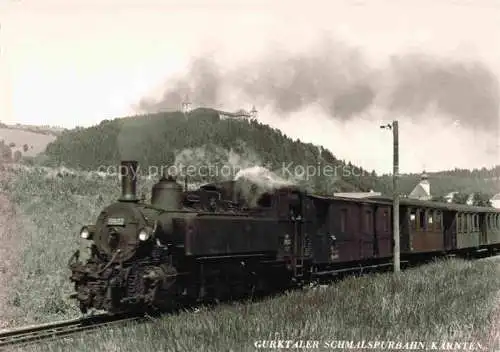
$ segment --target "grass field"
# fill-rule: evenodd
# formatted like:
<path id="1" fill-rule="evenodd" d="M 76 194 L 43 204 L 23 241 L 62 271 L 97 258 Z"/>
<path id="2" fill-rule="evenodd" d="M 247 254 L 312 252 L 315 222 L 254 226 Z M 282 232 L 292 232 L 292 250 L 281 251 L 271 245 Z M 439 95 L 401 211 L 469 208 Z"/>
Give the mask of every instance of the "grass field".
<path id="1" fill-rule="evenodd" d="M 477 343 L 476 348 L 483 347 L 485 351 L 493 351 L 484 341 L 488 333 L 495 295 L 500 288 L 500 279 L 497 262 L 487 261 L 474 263 L 453 260 L 428 265 L 408 271 L 398 277 L 388 274 L 382 274 L 364 277 L 352 277 L 329 287 L 289 293 L 263 302 L 220 306 L 213 309 L 203 309 L 198 312 L 186 312 L 165 317 L 151 323 L 95 332 L 88 336 L 34 346 L 30 351 L 195 351 L 254 351 L 259 340 L 274 340 L 277 332 L 277 338 L 287 340 L 312 340 L 318 342 L 318 350 L 328 350 L 333 340 L 362 341 L 380 341 L 436 343 L 440 346 L 442 342 Z"/>
<path id="2" fill-rule="evenodd" d="M 500 290 L 500 279 L 498 263 L 494 261 L 469 262 L 450 260 L 410 270 L 399 276 L 388 274 L 349 278 L 330 287 L 291 293 L 272 299 L 256 303 L 231 305 L 168 316 L 153 323 L 96 332 L 87 337 L 38 345 L 28 348 L 34 351 L 199 351 L 254 351 L 254 341 L 273 339 L 276 332 L 284 339 L 316 340 L 321 348 L 325 342 L 335 340 L 376 340 L 436 342 L 479 342 L 486 348 L 485 339 L 489 332 L 497 295 Z M 13 285 L 13 293 L 10 303 L 23 313 L 17 321 L 18 325 L 72 317 L 79 315 L 73 301 L 66 299 L 71 292 L 66 264 L 72 251 L 78 247 L 78 231 L 82 224 L 93 222 L 100 209 L 119 195 L 118 180 L 78 176 L 58 177 L 49 176 L 45 171 L 26 171 L 20 171 L 14 183 L 2 185 L 25 216 L 22 240 L 25 249 L 19 270 L 21 274 Z M 149 189 L 151 182 L 141 185 L 142 190 Z"/>

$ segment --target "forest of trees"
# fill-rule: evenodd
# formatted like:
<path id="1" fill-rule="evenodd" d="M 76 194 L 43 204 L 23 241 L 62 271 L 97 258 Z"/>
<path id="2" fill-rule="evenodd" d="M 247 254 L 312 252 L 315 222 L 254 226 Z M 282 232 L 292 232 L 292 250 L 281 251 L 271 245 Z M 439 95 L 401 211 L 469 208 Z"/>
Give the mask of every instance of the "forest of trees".
<path id="1" fill-rule="evenodd" d="M 316 192 L 326 194 L 343 191 L 368 191 L 372 189 L 390 196 L 392 189 L 392 179 L 390 175 L 377 176 L 375 172 L 366 170 L 347 161 L 337 159 L 330 151 L 318 146 L 292 139 L 279 130 L 253 120 L 220 119 L 217 111 L 210 109 L 197 109 L 186 115 L 180 112 L 158 113 L 103 121 L 96 126 L 65 131 L 46 148 L 46 166 L 62 165 L 80 170 L 94 170 L 103 165 L 117 165 L 122 159 L 136 159 L 143 166 L 172 164 L 176 154 L 184 149 L 201 147 L 214 150 L 218 149 L 231 150 L 242 154 L 251 150 L 257 155 L 261 164 L 273 168 L 290 162 L 294 165 L 328 165 L 336 170 L 335 177 L 321 175 L 309 178 L 307 185 Z M 443 196 L 454 191 L 459 191 L 465 194 L 476 192 L 486 197 L 500 191 L 498 182 L 495 178 L 500 176 L 500 166 L 494 169 L 468 170 L 453 170 L 429 174 L 432 195 Z M 420 174 L 407 174 L 400 177 L 400 189 L 403 194 L 409 194 L 413 188 L 420 180 Z"/>
<path id="2" fill-rule="evenodd" d="M 102 121 L 99 125 L 88 128 L 79 128 L 65 132 L 47 147 L 48 165 L 63 165 L 73 168 L 87 170 L 95 170 L 102 165 L 117 165 L 121 159 L 136 159 L 142 166 L 171 164 L 176 153 L 186 148 L 204 147 L 210 149 L 221 148 L 243 154 L 250 149 L 257 155 L 261 164 L 272 169 L 279 168 L 290 163 L 294 165 L 319 165 L 323 167 L 330 164 L 330 170 L 336 170 L 336 177 L 321 175 L 310 177 L 307 183 L 314 191 L 321 193 L 330 193 L 338 191 L 367 191 L 384 187 L 374 172 L 370 172 L 345 161 L 339 160 L 329 151 L 321 147 L 291 139 L 279 130 L 253 120 L 221 119 L 216 111 L 209 109 L 196 109 L 186 116 L 179 112 L 161 113 L 127 118 Z"/>

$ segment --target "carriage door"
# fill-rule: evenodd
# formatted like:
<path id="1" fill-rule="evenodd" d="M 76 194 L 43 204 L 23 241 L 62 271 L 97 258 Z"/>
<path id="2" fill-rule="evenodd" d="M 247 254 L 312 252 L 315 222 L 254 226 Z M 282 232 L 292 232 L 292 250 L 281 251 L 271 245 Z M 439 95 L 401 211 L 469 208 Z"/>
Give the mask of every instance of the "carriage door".
<path id="1" fill-rule="evenodd" d="M 453 211 L 443 210 L 441 214 L 442 214 L 442 227 L 444 235 L 444 243 L 445 249 L 450 250 L 456 249 L 457 227 L 456 218 L 457 212 Z"/>
<path id="2" fill-rule="evenodd" d="M 479 217 L 478 222 L 479 220 L 479 228 L 480 234 L 479 241 L 479 245 L 487 245 L 487 224 L 486 219 L 487 221 L 487 214 L 483 213 L 479 213 L 477 216 Z"/>
<path id="3" fill-rule="evenodd" d="M 284 258 L 287 263 L 289 269 L 292 270 L 294 275 L 298 277 L 303 276 L 304 264 L 304 260 L 309 258 L 311 254 L 311 246 L 310 239 L 306 231 L 306 201 L 302 193 L 294 190 L 284 189 L 278 191 L 278 213 L 279 221 L 284 231 Z"/>
<path id="4" fill-rule="evenodd" d="M 294 276 L 302 276 L 303 273 L 305 250 L 304 225 L 304 207 L 302 194 L 295 192 L 290 192 L 289 197 L 289 210 L 290 220 L 293 227 L 293 244 L 292 265 Z"/>

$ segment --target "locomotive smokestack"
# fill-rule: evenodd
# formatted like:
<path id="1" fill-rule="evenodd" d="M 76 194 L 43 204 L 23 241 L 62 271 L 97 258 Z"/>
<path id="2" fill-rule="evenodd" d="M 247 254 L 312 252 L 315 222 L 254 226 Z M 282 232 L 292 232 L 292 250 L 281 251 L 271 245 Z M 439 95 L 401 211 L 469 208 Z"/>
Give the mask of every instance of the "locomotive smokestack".
<path id="1" fill-rule="evenodd" d="M 120 200 L 121 201 L 135 202 L 138 201 L 136 194 L 136 185 L 137 181 L 136 179 L 137 175 L 138 161 L 122 161 L 120 166 L 121 186 L 121 190 L 122 192 Z"/>

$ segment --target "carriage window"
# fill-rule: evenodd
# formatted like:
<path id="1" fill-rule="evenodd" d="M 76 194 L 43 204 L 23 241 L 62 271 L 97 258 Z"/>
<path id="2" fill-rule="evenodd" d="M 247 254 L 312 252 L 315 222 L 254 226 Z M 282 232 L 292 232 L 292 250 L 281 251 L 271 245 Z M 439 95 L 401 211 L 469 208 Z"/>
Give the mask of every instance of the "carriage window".
<path id="1" fill-rule="evenodd" d="M 490 214 L 487 214 L 486 217 L 486 225 L 488 229 L 491 229 L 491 218 Z"/>
<path id="2" fill-rule="evenodd" d="M 426 216 L 426 210 L 419 210 L 419 223 L 420 229 L 425 230 L 427 229 Z"/>
<path id="3" fill-rule="evenodd" d="M 372 220 L 371 211 L 366 211 L 365 214 L 365 228 L 366 232 L 371 232 L 371 226 Z"/>
<path id="4" fill-rule="evenodd" d="M 416 211 L 415 209 L 411 209 L 410 212 L 410 223 L 411 229 L 416 230 L 417 226 L 416 221 Z"/>
<path id="5" fill-rule="evenodd" d="M 384 232 L 388 232 L 389 230 L 389 220 L 390 220 L 389 218 L 388 211 L 384 211 L 383 215 L 384 217 L 384 221 L 383 219 L 384 225 Z"/>
<path id="6" fill-rule="evenodd" d="M 434 225 L 433 227 L 433 213 L 434 212 L 430 211 L 428 213 L 428 222 L 427 220 L 428 229 L 433 229 Z"/>
<path id="7" fill-rule="evenodd" d="M 475 230 L 478 231 L 479 231 L 479 215 L 477 214 L 474 215 L 475 221 Z"/>
<path id="8" fill-rule="evenodd" d="M 470 214 L 465 214 L 464 217 L 465 218 L 464 225 L 464 232 L 469 232 L 470 230 Z"/>
<path id="9" fill-rule="evenodd" d="M 461 233 L 463 229 L 463 223 L 462 214 L 457 214 L 457 232 Z"/>
<path id="10" fill-rule="evenodd" d="M 316 200 L 314 203 L 314 206 L 316 210 L 317 221 L 320 227 L 321 226 L 326 226 L 327 219 L 329 207 L 328 203 Z"/>
<path id="11" fill-rule="evenodd" d="M 340 232 L 345 233 L 346 231 L 347 213 L 347 209 L 341 209 L 340 216 Z"/>
<path id="12" fill-rule="evenodd" d="M 441 212 L 439 211 L 435 211 L 434 220 L 434 225 L 436 230 L 441 230 Z"/>

